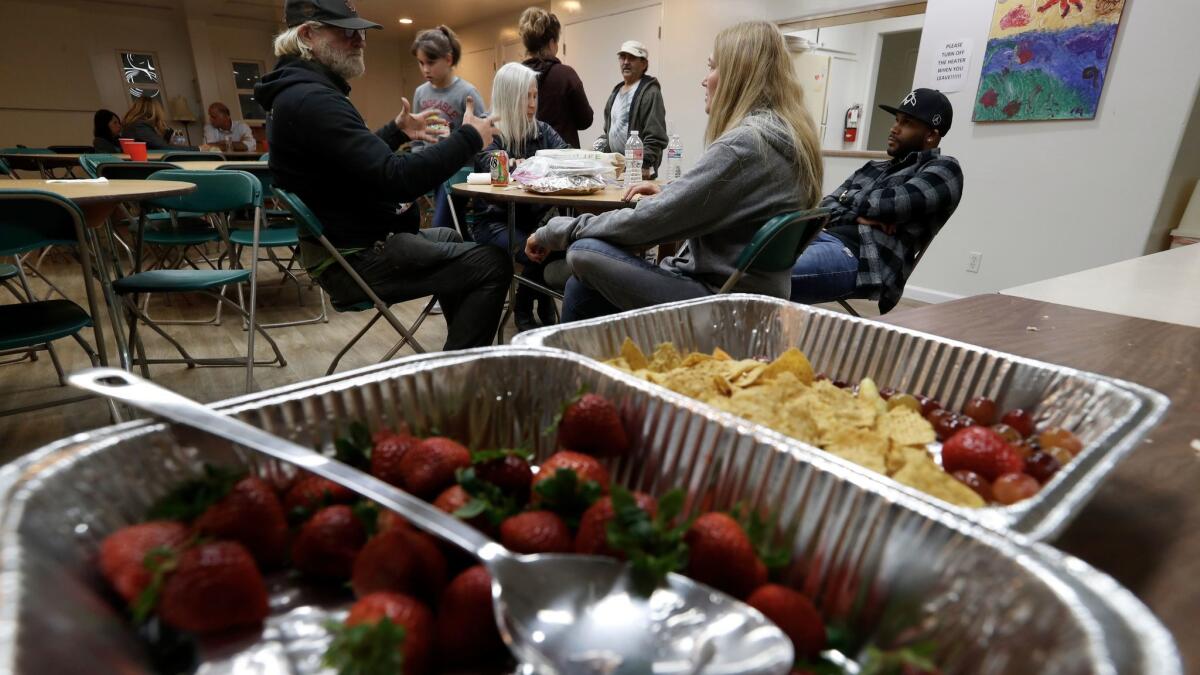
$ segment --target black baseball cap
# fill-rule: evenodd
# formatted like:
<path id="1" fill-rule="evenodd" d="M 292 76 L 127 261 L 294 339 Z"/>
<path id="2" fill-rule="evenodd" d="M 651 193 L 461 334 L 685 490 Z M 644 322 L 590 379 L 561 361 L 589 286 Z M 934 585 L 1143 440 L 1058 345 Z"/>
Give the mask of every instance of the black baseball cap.
<path id="1" fill-rule="evenodd" d="M 287 27 L 294 27 L 309 21 L 315 21 L 332 26 L 353 30 L 382 29 L 381 25 L 364 19 L 359 16 L 352 0 L 285 0 L 285 19 Z"/>
<path id="2" fill-rule="evenodd" d="M 950 130 L 953 118 L 953 109 L 949 100 L 944 94 L 937 90 L 925 88 L 919 88 L 912 91 L 903 99 L 898 107 L 883 105 L 878 106 L 883 110 L 893 114 L 904 113 L 924 123 L 937 130 L 944 137 Z"/>

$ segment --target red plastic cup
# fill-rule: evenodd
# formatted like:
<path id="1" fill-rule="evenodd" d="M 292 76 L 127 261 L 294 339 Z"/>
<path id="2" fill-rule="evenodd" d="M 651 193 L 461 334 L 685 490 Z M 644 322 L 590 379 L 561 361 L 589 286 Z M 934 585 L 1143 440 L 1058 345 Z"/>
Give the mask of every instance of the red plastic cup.
<path id="1" fill-rule="evenodd" d="M 147 147 L 145 142 L 130 141 L 130 142 L 123 146 L 123 148 L 133 161 L 141 161 L 143 162 L 148 160 Z"/>
<path id="2" fill-rule="evenodd" d="M 134 141 L 133 139 L 121 138 L 117 138 L 123 154 L 129 154 L 128 145 Z"/>

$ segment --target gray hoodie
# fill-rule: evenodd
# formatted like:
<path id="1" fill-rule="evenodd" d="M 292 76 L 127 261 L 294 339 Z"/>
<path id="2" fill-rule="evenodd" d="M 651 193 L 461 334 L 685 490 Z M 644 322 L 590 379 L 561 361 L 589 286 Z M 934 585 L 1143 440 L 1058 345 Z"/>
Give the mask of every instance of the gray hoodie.
<path id="1" fill-rule="evenodd" d="M 665 259 L 660 265 L 701 281 L 716 291 L 734 271 L 738 256 L 762 225 L 778 214 L 806 209 L 793 147 L 782 121 L 771 112 L 754 114 L 711 144 L 691 170 L 663 188 L 662 193 L 639 201 L 634 208 L 580 216 L 554 218 L 536 232 L 537 241 L 551 250 L 564 250 L 577 239 L 596 238 L 618 246 L 633 248 L 686 239 L 677 256 Z M 734 290 L 787 298 L 790 292 L 790 275 L 788 269 L 777 273 L 748 272 Z"/>

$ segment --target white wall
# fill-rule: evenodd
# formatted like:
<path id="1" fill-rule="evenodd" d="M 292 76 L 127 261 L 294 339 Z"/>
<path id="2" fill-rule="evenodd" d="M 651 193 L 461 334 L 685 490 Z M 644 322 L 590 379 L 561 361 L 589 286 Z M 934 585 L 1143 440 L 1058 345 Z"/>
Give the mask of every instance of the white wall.
<path id="1" fill-rule="evenodd" d="M 966 181 L 964 201 L 912 278 L 911 285 L 962 295 L 989 292 L 1141 255 L 1147 247 L 1200 82 L 1200 42 L 1195 40 L 1194 27 L 1200 24 L 1200 3 L 1127 2 L 1096 120 L 1076 121 L 972 124 L 971 117 L 982 55 L 994 6 L 993 0 L 930 0 L 917 70 L 916 86 L 928 86 L 936 45 L 952 39 L 971 38 L 975 46 L 970 75 L 961 92 L 949 95 L 956 112 L 955 124 L 942 146 L 963 163 Z M 969 251 L 984 253 L 979 275 L 964 272 Z M 1166 45 L 1171 46 L 1169 65 L 1163 60 Z"/>

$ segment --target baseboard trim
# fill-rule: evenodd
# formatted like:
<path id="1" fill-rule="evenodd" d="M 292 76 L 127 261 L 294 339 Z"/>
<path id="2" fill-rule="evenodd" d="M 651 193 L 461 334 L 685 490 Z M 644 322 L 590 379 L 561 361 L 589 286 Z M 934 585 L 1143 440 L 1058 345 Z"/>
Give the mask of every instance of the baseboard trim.
<path id="1" fill-rule="evenodd" d="M 909 285 L 905 287 L 903 296 L 908 299 L 935 304 L 958 300 L 967 296 L 916 286 Z"/>

